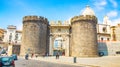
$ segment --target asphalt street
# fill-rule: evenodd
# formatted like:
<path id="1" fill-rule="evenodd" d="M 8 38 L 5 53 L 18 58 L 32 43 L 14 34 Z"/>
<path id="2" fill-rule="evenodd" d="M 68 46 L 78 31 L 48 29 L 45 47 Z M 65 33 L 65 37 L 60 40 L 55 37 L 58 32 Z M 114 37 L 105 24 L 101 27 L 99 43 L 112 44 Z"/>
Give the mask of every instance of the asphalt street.
<path id="1" fill-rule="evenodd" d="M 37 60 L 26 60 L 22 58 L 20 58 L 16 61 L 15 62 L 15 67 L 84 67 L 82 66 L 77 66 L 65 64 L 56 63 L 48 62 Z M 52 60 L 51 59 L 51 61 L 52 61 Z"/>

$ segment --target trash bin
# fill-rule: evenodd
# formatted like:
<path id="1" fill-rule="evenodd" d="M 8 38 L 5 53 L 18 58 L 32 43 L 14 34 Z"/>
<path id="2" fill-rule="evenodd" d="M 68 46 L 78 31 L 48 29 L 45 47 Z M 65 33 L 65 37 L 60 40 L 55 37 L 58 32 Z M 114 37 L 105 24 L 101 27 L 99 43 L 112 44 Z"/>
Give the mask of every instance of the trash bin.
<path id="1" fill-rule="evenodd" d="M 74 63 L 76 63 L 76 57 L 74 57 Z"/>

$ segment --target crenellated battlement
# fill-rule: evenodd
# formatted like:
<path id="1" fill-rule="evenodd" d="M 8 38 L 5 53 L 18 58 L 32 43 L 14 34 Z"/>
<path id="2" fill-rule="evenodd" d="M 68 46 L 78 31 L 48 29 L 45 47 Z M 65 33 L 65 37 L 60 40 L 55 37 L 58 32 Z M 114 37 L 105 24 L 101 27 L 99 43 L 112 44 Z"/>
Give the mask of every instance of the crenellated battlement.
<path id="1" fill-rule="evenodd" d="M 70 25 L 69 21 L 62 21 L 58 20 L 60 21 L 50 21 L 50 25 L 55 26 L 61 26 L 64 25 L 62 26 L 66 25 Z"/>
<path id="2" fill-rule="evenodd" d="M 47 18 L 45 18 L 41 16 L 25 16 L 23 19 L 23 24 L 24 22 L 28 22 L 33 21 L 31 22 L 35 21 L 33 22 L 40 22 L 38 21 L 43 22 L 47 24 L 48 24 L 48 22 Z"/>
<path id="3" fill-rule="evenodd" d="M 71 19 L 71 24 L 77 21 L 95 21 L 93 22 L 97 23 L 97 19 L 96 16 L 86 15 L 87 16 L 81 15 L 80 16 L 76 16 Z"/>

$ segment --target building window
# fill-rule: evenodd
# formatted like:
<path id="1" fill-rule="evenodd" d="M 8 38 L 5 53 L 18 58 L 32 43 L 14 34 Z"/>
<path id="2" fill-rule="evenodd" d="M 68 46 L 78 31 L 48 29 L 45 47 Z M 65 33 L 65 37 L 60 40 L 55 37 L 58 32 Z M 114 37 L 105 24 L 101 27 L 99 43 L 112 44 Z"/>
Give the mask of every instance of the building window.
<path id="1" fill-rule="evenodd" d="M 69 33 L 72 33 L 72 29 L 68 30 L 71 32 Z"/>
<path id="2" fill-rule="evenodd" d="M 107 32 L 107 31 L 106 27 L 103 27 L 103 32 Z"/>
<path id="3" fill-rule="evenodd" d="M 58 31 L 60 32 L 61 30 L 59 27 Z"/>
<path id="4" fill-rule="evenodd" d="M 14 42 L 17 43 L 17 41 Z"/>
<path id="5" fill-rule="evenodd" d="M 54 48 L 57 49 L 58 47 L 58 40 L 55 40 L 54 44 Z"/>
<path id="6" fill-rule="evenodd" d="M 34 28 L 36 28 L 36 25 L 34 25 Z"/>
<path id="7" fill-rule="evenodd" d="M 58 35 L 58 37 L 61 37 L 61 35 Z"/>
<path id="8" fill-rule="evenodd" d="M 12 38 L 12 33 L 10 33 L 9 38 L 10 41 Z"/>
<path id="9" fill-rule="evenodd" d="M 103 38 L 100 39 L 103 41 Z"/>
<path id="10" fill-rule="evenodd" d="M 34 27 L 34 30 L 37 30 L 37 26 L 36 25 L 32 26 Z M 35 31 L 34 31 L 34 32 L 35 32 Z"/>
<path id="11" fill-rule="evenodd" d="M 4 38 L 4 35 L 2 35 L 2 38 Z"/>
<path id="12" fill-rule="evenodd" d="M 9 43 L 11 43 L 11 40 L 9 40 Z"/>
<path id="13" fill-rule="evenodd" d="M 107 38 L 107 42 L 108 41 L 111 39 Z"/>
<path id="14" fill-rule="evenodd" d="M 2 37 L 0 37 L 0 41 L 2 41 Z"/>
<path id="15" fill-rule="evenodd" d="M 18 38 L 18 34 L 15 35 L 15 40 L 19 39 Z"/>
<path id="16" fill-rule="evenodd" d="M 34 26 L 31 26 L 32 29 Z"/>

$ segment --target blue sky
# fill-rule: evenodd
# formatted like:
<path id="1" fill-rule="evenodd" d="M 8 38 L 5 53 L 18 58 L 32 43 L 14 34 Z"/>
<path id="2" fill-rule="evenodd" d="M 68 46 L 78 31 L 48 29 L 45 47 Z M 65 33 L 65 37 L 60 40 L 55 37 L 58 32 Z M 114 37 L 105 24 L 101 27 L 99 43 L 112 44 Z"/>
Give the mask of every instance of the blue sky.
<path id="1" fill-rule="evenodd" d="M 120 0 L 0 0 L 0 28 L 2 28 L 6 29 L 8 25 L 13 25 L 17 26 L 18 29 L 21 29 L 22 27 L 22 18 L 27 15 L 33 15 L 42 16 L 48 18 L 49 21 L 56 20 L 54 21 L 60 20 L 64 21 L 70 19 L 72 17 L 77 16 L 75 15 L 80 15 L 82 11 L 85 7 L 87 5 L 89 5 L 94 11 L 97 17 L 99 22 L 97 23 L 102 23 L 103 19 L 103 18 L 106 14 L 112 22 L 112 24 L 115 24 L 120 22 L 120 8 L 119 3 L 120 5 Z"/>

